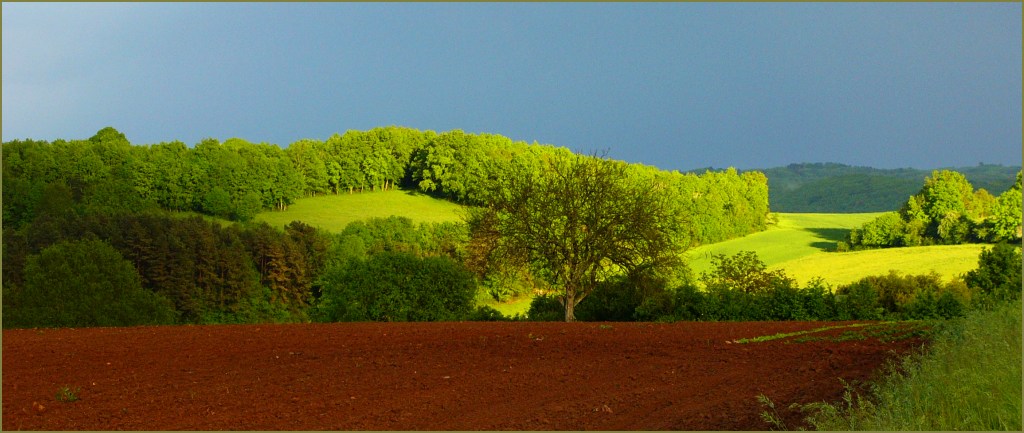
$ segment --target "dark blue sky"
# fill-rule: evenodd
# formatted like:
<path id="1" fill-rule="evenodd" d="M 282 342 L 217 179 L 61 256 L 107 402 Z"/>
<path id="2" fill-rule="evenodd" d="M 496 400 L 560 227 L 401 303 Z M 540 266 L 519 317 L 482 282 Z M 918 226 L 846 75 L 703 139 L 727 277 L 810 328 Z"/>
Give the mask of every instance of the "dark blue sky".
<path id="1" fill-rule="evenodd" d="M 2 139 L 87 138 L 104 126 L 115 126 L 137 144 L 177 140 L 193 144 L 206 137 L 236 137 L 285 145 L 302 138 L 326 139 L 332 133 L 390 125 L 445 131 L 487 132 L 589 152 L 606 148 L 614 158 L 682 170 L 703 167 L 765 168 L 797 162 L 837 162 L 854 165 L 930 168 L 988 163 L 1020 165 L 1022 137 L 1021 3 L 779 4 L 580 4 L 487 3 L 483 4 L 372 4 L 330 3 L 46 4 L 2 3 Z"/>

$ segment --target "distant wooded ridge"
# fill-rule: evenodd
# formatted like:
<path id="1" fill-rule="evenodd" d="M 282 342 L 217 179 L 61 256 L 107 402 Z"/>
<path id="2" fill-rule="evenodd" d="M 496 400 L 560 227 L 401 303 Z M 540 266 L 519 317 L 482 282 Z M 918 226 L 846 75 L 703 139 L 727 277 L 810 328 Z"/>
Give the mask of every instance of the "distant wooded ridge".
<path id="1" fill-rule="evenodd" d="M 933 170 L 907 168 L 883 169 L 834 163 L 796 163 L 781 167 L 750 170 L 763 172 L 768 179 L 770 209 L 775 212 L 800 213 L 854 213 L 892 211 L 900 208 L 908 198 L 918 192 L 924 179 L 932 174 Z M 950 170 L 962 173 L 975 188 L 984 189 L 996 196 L 1012 186 L 1017 172 L 1022 169 L 1020 165 L 979 164 L 975 166 L 937 168 L 934 170 Z M 703 173 L 707 170 L 722 170 L 713 168 L 700 168 L 689 172 Z"/>

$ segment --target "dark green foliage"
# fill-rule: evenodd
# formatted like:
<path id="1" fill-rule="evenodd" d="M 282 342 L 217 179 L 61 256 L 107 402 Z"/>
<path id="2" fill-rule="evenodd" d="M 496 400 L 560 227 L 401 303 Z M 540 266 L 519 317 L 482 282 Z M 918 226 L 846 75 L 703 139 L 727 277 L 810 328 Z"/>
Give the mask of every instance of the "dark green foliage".
<path id="1" fill-rule="evenodd" d="M 623 277 L 620 277 L 604 281 L 596 286 L 593 292 L 577 305 L 576 313 L 577 319 L 583 321 L 635 321 L 635 311 L 642 301 L 642 296 L 635 285 Z"/>
<path id="2" fill-rule="evenodd" d="M 153 214 L 123 215 L 94 215 L 64 217 L 58 220 L 43 215 L 21 230 L 5 229 L 3 250 L 4 290 L 9 293 L 25 286 L 23 275 L 29 275 L 25 262 L 29 256 L 59 242 L 98 238 L 114 247 L 132 266 L 145 290 L 158 294 L 172 303 L 180 322 L 199 323 L 304 320 L 303 308 L 310 297 L 310 281 L 317 277 L 325 259 L 312 256 L 318 248 L 323 249 L 330 245 L 309 246 L 304 239 L 317 239 L 315 235 L 300 236 L 293 230 L 290 235 L 260 226 L 249 229 L 234 227 L 225 228 L 197 217 L 175 218 Z M 17 307 L 5 304 L 5 315 L 16 311 Z M 256 267 L 256 259 L 263 260 L 261 269 Z"/>
<path id="3" fill-rule="evenodd" d="M 25 267 L 25 281 L 22 287 L 4 291 L 4 327 L 62 327 L 125 326 L 149 324 L 165 324 L 174 322 L 174 309 L 167 300 L 143 288 L 136 270 L 111 246 L 97 239 L 57 243 L 28 258 Z"/>
<path id="4" fill-rule="evenodd" d="M 883 308 L 879 306 L 879 300 L 878 291 L 870 282 L 861 281 L 850 285 L 840 287 L 836 292 L 836 318 L 839 320 L 878 320 L 882 318 Z"/>
<path id="5" fill-rule="evenodd" d="M 838 320 L 925 319 L 958 317 L 966 313 L 972 294 L 964 283 L 957 281 L 943 283 L 937 274 L 904 276 L 894 272 L 887 275 L 866 277 L 854 283 L 839 287 L 834 293 L 819 279 L 813 280 L 804 287 L 799 287 L 781 271 L 767 272 L 755 253 L 742 252 L 733 256 L 716 258 L 715 269 L 702 275 L 706 287 L 702 289 L 692 284 L 683 284 L 666 293 L 667 297 L 654 296 L 648 298 L 659 312 L 668 311 L 652 316 L 659 320 L 743 321 L 784 320 Z M 743 278 L 738 277 L 740 268 L 744 270 Z"/>
<path id="6" fill-rule="evenodd" d="M 530 306 L 526 314 L 529 321 L 564 321 L 565 315 L 565 308 L 557 296 L 549 295 L 541 295 L 534 297 L 531 301 Z"/>
<path id="7" fill-rule="evenodd" d="M 990 249 L 986 249 L 979 255 L 978 268 L 970 271 L 965 275 L 964 280 L 969 287 L 978 289 L 984 294 L 999 300 L 1019 299 L 1021 295 L 1022 279 L 1022 258 L 1020 245 L 1014 245 L 1007 243 L 998 243 Z"/>
<path id="8" fill-rule="evenodd" d="M 394 252 L 380 252 L 363 261 L 353 260 L 344 265 L 328 270 L 323 281 L 323 292 L 318 309 L 320 320 L 331 321 L 428 321 L 457 320 L 470 314 L 475 287 L 473 275 L 461 265 L 445 257 L 429 257 L 421 258 L 408 253 Z"/>
<path id="9" fill-rule="evenodd" d="M 488 306 L 477 306 L 473 311 L 466 316 L 465 320 L 470 321 L 487 321 L 491 322 L 496 321 L 504 321 L 511 320 L 500 313 L 500 312 L 493 308 Z"/>
<path id="10" fill-rule="evenodd" d="M 222 187 L 215 187 L 208 192 L 204 196 L 201 210 L 208 214 L 224 218 L 230 218 L 233 209 L 230 196 Z"/>

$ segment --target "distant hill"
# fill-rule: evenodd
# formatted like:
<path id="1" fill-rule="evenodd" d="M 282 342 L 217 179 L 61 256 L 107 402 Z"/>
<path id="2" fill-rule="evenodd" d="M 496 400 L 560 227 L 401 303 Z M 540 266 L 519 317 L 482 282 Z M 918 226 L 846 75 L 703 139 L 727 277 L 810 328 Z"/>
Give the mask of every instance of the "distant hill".
<path id="1" fill-rule="evenodd" d="M 851 166 L 835 163 L 802 163 L 780 167 L 756 170 L 764 172 L 768 179 L 770 208 L 774 212 L 813 213 L 850 213 L 890 211 L 899 209 L 909 197 L 919 191 L 926 177 L 931 175 L 932 171 L 908 168 L 894 169 L 883 169 Z M 944 168 L 962 173 L 976 189 L 983 188 L 992 194 L 997 195 L 1011 187 L 1021 166 L 1009 166 L 981 164 L 976 166 Z M 703 169 L 692 171 L 700 173 Z"/>

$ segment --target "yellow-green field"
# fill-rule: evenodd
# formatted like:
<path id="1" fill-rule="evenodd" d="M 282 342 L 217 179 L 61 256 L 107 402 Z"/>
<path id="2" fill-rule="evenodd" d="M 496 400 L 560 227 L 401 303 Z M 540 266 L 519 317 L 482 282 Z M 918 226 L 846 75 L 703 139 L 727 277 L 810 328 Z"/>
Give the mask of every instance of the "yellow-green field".
<path id="1" fill-rule="evenodd" d="M 877 217 L 881 213 L 839 214 L 813 214 L 777 213 L 777 224 L 769 226 L 767 230 L 739 238 L 698 247 L 688 251 L 689 264 L 696 274 L 709 269 L 711 265 L 711 257 L 718 254 L 733 255 L 744 250 L 755 251 L 764 263 L 770 266 L 835 249 L 836 243 L 844 238 L 849 230 Z"/>
<path id="2" fill-rule="evenodd" d="M 978 257 L 985 245 L 971 244 L 967 245 L 952 245 L 897 248 L 839 253 L 829 253 L 815 254 L 774 265 L 769 269 L 782 269 L 802 286 L 813 277 L 819 276 L 832 285 L 840 285 L 854 282 L 868 275 L 885 275 L 891 270 L 896 270 L 904 274 L 926 274 L 934 271 L 948 281 L 977 267 Z"/>
<path id="3" fill-rule="evenodd" d="M 381 192 L 369 192 L 350 194 L 329 195 L 314 197 L 300 198 L 285 211 L 268 211 L 258 214 L 255 219 L 277 227 L 282 227 L 297 219 L 315 227 L 339 233 L 350 222 L 378 217 L 401 216 L 407 217 L 416 222 L 440 222 L 461 220 L 460 212 L 461 206 L 448 201 L 436 199 L 426 195 L 400 190 L 392 190 Z"/>
<path id="4" fill-rule="evenodd" d="M 840 253 L 834 251 L 836 242 L 843 239 L 849 230 L 877 217 L 880 213 L 844 214 L 800 214 L 778 213 L 778 223 L 767 230 L 740 238 L 696 248 L 689 252 L 690 264 L 697 275 L 711 267 L 711 256 L 718 254 L 732 255 L 743 250 L 755 251 L 770 269 L 782 269 L 802 286 L 815 277 L 820 277 L 833 286 L 854 282 L 865 276 L 887 274 L 891 269 L 906 274 L 925 274 L 935 271 L 948 281 L 976 267 L 978 256 L 985 245 L 963 245 L 896 248 Z"/>

